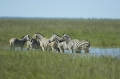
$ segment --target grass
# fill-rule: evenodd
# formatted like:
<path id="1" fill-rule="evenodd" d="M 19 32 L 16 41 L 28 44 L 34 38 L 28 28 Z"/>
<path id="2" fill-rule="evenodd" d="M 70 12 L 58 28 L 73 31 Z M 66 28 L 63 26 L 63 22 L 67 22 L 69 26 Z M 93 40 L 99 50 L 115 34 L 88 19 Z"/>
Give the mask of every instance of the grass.
<path id="1" fill-rule="evenodd" d="M 77 55 L 71 54 L 67 54 L 48 52 L 42 52 L 41 50 L 29 51 L 23 51 L 17 50 L 13 51 L 8 49 L 6 51 L 4 47 L 8 47 L 10 38 L 14 37 L 19 38 L 26 34 L 30 34 L 31 38 L 35 32 L 39 32 L 43 34 L 46 38 L 50 38 L 52 33 L 56 33 L 60 35 L 64 34 L 65 33 L 69 34 L 72 38 L 76 38 L 82 40 L 88 40 L 94 48 L 95 47 L 120 47 L 120 39 L 119 41 L 120 35 L 120 20 L 59 20 L 36 19 L 0 19 L 0 79 L 119 79 L 120 77 L 120 59 L 116 57 L 106 56 L 102 56 L 98 57 L 94 56 L 90 56 L 87 54 L 75 54 Z"/>
<path id="2" fill-rule="evenodd" d="M 114 58 L 105 56 L 97 57 L 86 55 L 87 56 L 82 55 L 76 56 L 78 55 L 66 54 L 54 53 L 50 52 L 32 51 L 26 52 L 28 51 L 12 51 L 2 50 L 4 51 L 0 51 L 0 79 L 118 79 L 120 78 L 119 73 L 120 75 L 120 61 L 118 58 Z"/>
<path id="3" fill-rule="evenodd" d="M 35 32 L 39 32 L 45 36 L 46 38 L 50 38 L 52 34 L 52 33 L 56 33 L 60 35 L 66 33 L 72 37 L 73 38 L 79 39 L 82 40 L 88 40 L 91 44 L 92 46 L 96 47 L 120 47 L 120 39 L 119 41 L 120 36 L 117 34 L 120 34 L 120 20 L 59 20 L 35 19 L 37 20 L 33 19 L 0 19 L 0 37 L 1 43 L 9 44 L 8 43 L 8 42 L 12 37 L 21 38 L 23 35 L 28 34 L 32 37 Z"/>

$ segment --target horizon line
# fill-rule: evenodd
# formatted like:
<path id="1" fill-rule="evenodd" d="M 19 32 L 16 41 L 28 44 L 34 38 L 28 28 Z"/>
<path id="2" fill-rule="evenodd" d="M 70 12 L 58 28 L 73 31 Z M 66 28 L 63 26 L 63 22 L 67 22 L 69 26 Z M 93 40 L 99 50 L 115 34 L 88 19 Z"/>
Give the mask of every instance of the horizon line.
<path id="1" fill-rule="evenodd" d="M 12 19 L 13 17 L 13 19 L 16 18 L 20 19 L 18 18 L 28 19 L 26 18 L 35 19 L 112 19 L 110 20 L 114 19 L 112 20 L 116 19 L 120 19 L 120 18 L 99 18 L 91 17 L 93 18 L 87 17 L 89 18 L 79 17 L 26 17 L 14 16 L 0 16 L 0 19 L 4 19 L 7 18 L 5 19 L 10 18 Z"/>

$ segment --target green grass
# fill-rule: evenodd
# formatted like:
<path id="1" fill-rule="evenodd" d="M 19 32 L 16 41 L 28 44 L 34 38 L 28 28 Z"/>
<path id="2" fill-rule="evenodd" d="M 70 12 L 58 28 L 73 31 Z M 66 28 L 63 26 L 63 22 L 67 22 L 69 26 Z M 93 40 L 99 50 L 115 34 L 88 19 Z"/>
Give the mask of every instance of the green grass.
<path id="1" fill-rule="evenodd" d="M 120 77 L 120 61 L 118 58 L 114 58 L 105 56 L 98 57 L 86 55 L 79 55 L 79 56 L 71 54 L 64 54 L 48 52 L 35 51 L 31 51 L 27 52 L 28 51 L 17 51 L 3 50 L 1 51 L 0 52 L 0 79 L 119 79 Z"/>
<path id="2" fill-rule="evenodd" d="M 46 38 L 50 38 L 52 34 L 52 33 L 56 33 L 60 35 L 64 34 L 62 33 L 66 33 L 69 35 L 73 38 L 79 39 L 82 40 L 88 40 L 91 44 L 92 47 L 120 47 L 120 39 L 119 41 L 120 35 L 120 20 L 59 20 L 61 19 L 57 20 L 37 19 L 38 20 L 32 19 L 0 19 L 0 79 L 119 79 L 120 77 L 120 59 L 116 57 L 106 56 L 102 56 L 98 57 L 94 56 L 90 56 L 89 54 L 75 54 L 77 55 L 71 54 L 58 53 L 48 52 L 42 52 L 42 50 L 28 51 L 23 51 L 17 50 L 13 51 L 8 48 L 5 48 L 9 46 L 9 40 L 13 37 L 20 38 L 24 35 L 26 34 L 30 34 L 31 38 L 33 36 L 35 32 L 39 32 L 43 34 Z"/>
<path id="3" fill-rule="evenodd" d="M 52 33 L 56 33 L 60 35 L 64 35 L 62 34 L 66 33 L 72 37 L 73 38 L 79 39 L 82 40 L 86 40 L 90 41 L 91 45 L 94 47 L 120 47 L 120 39 L 119 41 L 120 35 L 120 20 L 56 20 L 38 19 L 5 19 L 0 19 L 0 40 L 3 42 L 0 42 L 1 43 L 9 44 L 8 43 L 8 42 L 12 37 L 21 38 L 23 35 L 28 34 L 32 37 L 35 32 L 39 32 L 45 36 L 46 38 L 50 38 L 52 34 Z"/>

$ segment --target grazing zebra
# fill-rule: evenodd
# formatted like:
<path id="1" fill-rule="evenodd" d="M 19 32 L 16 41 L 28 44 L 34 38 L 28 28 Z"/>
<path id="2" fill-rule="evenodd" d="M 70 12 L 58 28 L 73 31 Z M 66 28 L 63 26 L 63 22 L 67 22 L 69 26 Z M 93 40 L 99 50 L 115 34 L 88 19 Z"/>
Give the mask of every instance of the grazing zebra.
<path id="1" fill-rule="evenodd" d="M 84 40 L 82 41 L 76 40 L 78 39 L 73 39 L 66 34 L 65 33 L 62 37 L 63 39 L 62 40 L 66 41 L 67 48 L 69 49 L 70 53 L 73 53 L 73 50 L 75 50 L 75 53 L 77 51 L 81 52 L 81 50 L 84 50 L 85 53 L 89 53 L 90 47 L 90 43 L 89 42 Z"/>
<path id="2" fill-rule="evenodd" d="M 41 46 L 43 51 L 50 50 L 51 47 L 52 51 L 54 51 L 56 46 L 56 42 L 53 42 L 49 43 L 49 39 L 45 38 L 42 34 L 38 33 L 35 33 L 35 35 L 33 37 L 39 40 L 40 44 L 40 46 Z"/>
<path id="3" fill-rule="evenodd" d="M 24 45 L 26 42 L 27 41 L 31 38 L 30 37 L 29 35 L 26 35 L 21 38 L 23 39 L 11 38 L 9 42 L 10 44 L 10 49 L 13 49 L 14 51 L 15 47 L 20 47 L 21 49 L 22 50 L 24 46 Z"/>
<path id="4" fill-rule="evenodd" d="M 62 54 L 64 51 L 64 49 L 67 49 L 67 46 L 65 41 L 61 41 L 62 38 L 60 38 L 62 37 L 56 34 L 52 34 L 51 38 L 50 38 L 49 42 L 51 42 L 55 41 L 57 45 L 56 49 L 57 47 L 58 49 L 58 53 L 60 51 Z"/>
<path id="5" fill-rule="evenodd" d="M 33 38 L 28 41 L 27 42 L 27 50 L 32 49 L 30 50 L 35 49 L 39 49 L 40 47 L 40 42 L 37 40 Z"/>

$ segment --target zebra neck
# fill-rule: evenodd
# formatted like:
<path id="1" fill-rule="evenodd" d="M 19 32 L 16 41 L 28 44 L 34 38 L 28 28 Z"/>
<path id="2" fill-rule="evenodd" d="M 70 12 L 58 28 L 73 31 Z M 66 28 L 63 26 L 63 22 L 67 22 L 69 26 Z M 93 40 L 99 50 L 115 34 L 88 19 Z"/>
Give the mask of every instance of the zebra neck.
<path id="1" fill-rule="evenodd" d="M 65 40 L 66 42 L 66 44 L 70 42 L 71 40 L 71 38 L 67 38 L 69 39 Z"/>
<path id="2" fill-rule="evenodd" d="M 26 39 L 22 39 L 22 40 L 24 44 L 27 40 Z"/>
<path id="3" fill-rule="evenodd" d="M 69 42 L 67 39 L 66 41 L 65 41 L 67 45 Z"/>
<path id="4" fill-rule="evenodd" d="M 41 36 L 42 37 L 38 37 L 38 40 L 40 41 L 45 38 Z"/>
<path id="5" fill-rule="evenodd" d="M 60 38 L 58 37 L 56 37 L 56 42 L 59 43 L 60 43 Z"/>

